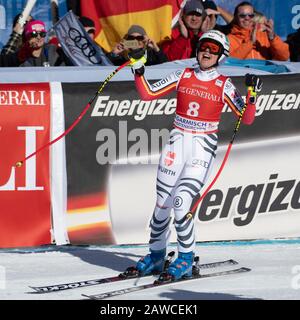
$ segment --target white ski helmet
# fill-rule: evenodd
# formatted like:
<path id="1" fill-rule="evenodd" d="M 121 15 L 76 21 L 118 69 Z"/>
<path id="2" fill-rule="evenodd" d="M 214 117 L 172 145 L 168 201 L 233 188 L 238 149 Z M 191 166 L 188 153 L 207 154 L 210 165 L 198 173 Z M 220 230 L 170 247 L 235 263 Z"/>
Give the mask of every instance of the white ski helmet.
<path id="1" fill-rule="evenodd" d="M 212 30 L 205 32 L 199 39 L 198 44 L 198 48 L 199 48 L 200 43 L 204 40 L 209 40 L 213 42 L 215 42 L 220 45 L 222 49 L 218 60 L 218 63 L 222 61 L 225 58 L 229 56 L 229 47 L 230 49 L 229 41 L 226 35 L 221 32 L 217 30 Z M 197 53 L 198 55 L 198 50 L 197 48 Z"/>

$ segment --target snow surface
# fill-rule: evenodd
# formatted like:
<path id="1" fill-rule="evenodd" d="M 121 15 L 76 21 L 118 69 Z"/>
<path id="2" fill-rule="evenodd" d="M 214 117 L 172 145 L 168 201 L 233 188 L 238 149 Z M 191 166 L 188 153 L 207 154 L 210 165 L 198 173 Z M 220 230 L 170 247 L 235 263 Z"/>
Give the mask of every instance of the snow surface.
<path id="1" fill-rule="evenodd" d="M 263 299 L 296 300 L 300 299 L 300 239 L 288 240 L 212 243 L 202 243 L 197 245 L 196 252 L 200 257 L 200 262 L 204 263 L 235 258 L 240 264 L 236 266 L 217 268 L 210 271 L 224 270 L 241 266 L 249 267 L 253 270 L 247 273 L 197 280 L 182 284 L 174 284 L 160 288 L 155 288 L 112 298 L 114 300 L 229 300 L 252 299 Z M 95 294 L 128 287 L 132 285 L 146 283 L 155 278 L 148 278 L 74 289 L 54 293 L 40 294 L 34 293 L 30 286 L 39 286 L 94 279 L 116 275 L 134 263 L 148 251 L 147 246 L 51 246 L 35 248 L 0 250 L 0 300 L 54 300 L 85 299 L 80 294 Z M 170 245 L 169 250 L 177 249 L 175 245 Z M 206 269 L 203 273 L 209 272 Z"/>

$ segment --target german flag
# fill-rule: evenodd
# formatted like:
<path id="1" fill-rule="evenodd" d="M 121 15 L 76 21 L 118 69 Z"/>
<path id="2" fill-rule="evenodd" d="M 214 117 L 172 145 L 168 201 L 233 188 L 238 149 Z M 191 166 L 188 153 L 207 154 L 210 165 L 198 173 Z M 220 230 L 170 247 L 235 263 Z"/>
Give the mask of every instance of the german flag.
<path id="1" fill-rule="evenodd" d="M 158 43 L 164 39 L 171 37 L 171 33 L 172 21 L 180 9 L 181 4 L 185 0 L 85 0 L 81 2 L 81 15 L 89 17 L 95 22 L 97 35 L 95 40 L 104 50 L 109 51 L 122 39 L 131 25 L 136 24 L 141 25 L 146 31 L 149 37 Z"/>

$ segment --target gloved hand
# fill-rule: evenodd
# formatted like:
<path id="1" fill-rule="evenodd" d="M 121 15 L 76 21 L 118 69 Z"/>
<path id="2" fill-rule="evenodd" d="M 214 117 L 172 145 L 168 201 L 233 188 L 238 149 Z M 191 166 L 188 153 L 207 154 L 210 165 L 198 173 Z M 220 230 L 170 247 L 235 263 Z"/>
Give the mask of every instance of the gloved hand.
<path id="1" fill-rule="evenodd" d="M 246 100 L 247 100 L 247 103 L 254 104 L 255 104 L 257 95 L 257 92 L 260 92 L 262 88 L 263 83 L 259 77 L 253 74 L 246 74 L 245 79 L 245 83 L 248 89 L 248 92 Z"/>
<path id="2" fill-rule="evenodd" d="M 259 77 L 253 74 L 246 74 L 245 79 L 245 83 L 247 87 L 251 87 L 253 88 L 252 91 L 256 92 L 260 92 L 262 88 L 263 83 Z"/>
<path id="3" fill-rule="evenodd" d="M 143 75 L 145 70 L 144 66 L 147 60 L 147 52 L 143 49 L 136 49 L 128 52 L 128 56 L 130 60 L 130 65 L 134 74 Z"/>

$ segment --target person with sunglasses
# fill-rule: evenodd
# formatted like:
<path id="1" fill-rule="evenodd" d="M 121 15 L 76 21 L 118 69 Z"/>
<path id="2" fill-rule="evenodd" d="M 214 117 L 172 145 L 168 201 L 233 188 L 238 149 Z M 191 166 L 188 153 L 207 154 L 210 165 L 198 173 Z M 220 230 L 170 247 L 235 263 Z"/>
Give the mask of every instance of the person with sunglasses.
<path id="1" fill-rule="evenodd" d="M 226 35 L 216 30 L 210 30 L 202 35 L 197 43 L 196 56 L 198 64 L 195 68 L 187 68 L 183 70 L 178 70 L 159 81 L 151 84 L 144 77 L 144 65 L 145 57 L 138 58 L 132 57 L 132 67 L 134 74 L 136 87 L 142 100 L 158 99 L 175 90 L 177 91 L 177 103 L 173 128 L 170 137 L 161 154 L 157 175 L 157 200 L 150 224 L 151 230 L 149 245 L 151 251 L 146 256 L 139 260 L 133 272 L 137 272 L 141 274 L 149 274 L 163 271 L 170 234 L 171 218 L 171 212 L 173 208 L 175 219 L 174 223 L 177 236 L 178 258 L 171 263 L 164 274 L 164 280 L 169 281 L 191 276 L 195 249 L 194 219 L 187 219 L 187 215 L 194 201 L 207 180 L 216 156 L 218 137 L 218 128 L 224 106 L 228 105 L 236 117 L 242 116 L 242 123 L 249 125 L 254 121 L 256 109 L 255 105 L 257 92 L 262 89 L 262 82 L 257 76 L 247 75 L 246 85 L 250 85 L 252 89 L 248 89 L 245 102 L 229 77 L 219 74 L 217 67 L 229 55 L 229 42 Z"/>
<path id="2" fill-rule="evenodd" d="M 230 56 L 241 59 L 252 59 L 285 61 L 289 59 L 289 50 L 288 46 L 279 36 L 275 34 L 274 27 L 274 23 L 272 19 L 266 21 L 264 25 L 266 27 L 262 31 L 259 24 L 254 22 L 255 13 L 254 8 L 251 3 L 244 1 L 237 5 L 234 12 L 234 21 L 233 19 L 231 30 L 228 36 L 230 43 Z"/>
<path id="3" fill-rule="evenodd" d="M 108 57 L 114 65 L 121 65 L 128 60 L 128 54 L 133 50 L 141 50 L 146 49 L 147 55 L 147 65 L 154 65 L 162 63 L 169 61 L 166 56 L 160 48 L 157 43 L 150 38 L 143 27 L 139 25 L 131 25 L 126 34 L 121 41 L 116 44 L 112 51 L 107 54 Z"/>
<path id="4" fill-rule="evenodd" d="M 24 43 L 19 51 L 28 57 L 20 66 L 23 67 L 39 66 L 37 67 L 46 66 L 51 66 L 64 65 L 60 56 L 57 50 L 57 46 L 53 44 L 46 43 L 46 39 L 47 33 L 44 22 L 39 20 L 31 20 L 25 25 L 24 32 Z"/>
<path id="5" fill-rule="evenodd" d="M 8 41 L 6 45 L 2 48 L 0 56 L 0 67 L 18 67 L 31 56 L 32 50 L 31 48 L 25 48 L 23 45 L 23 41 L 25 41 L 24 36 L 24 24 L 33 19 L 32 16 L 28 16 L 28 17 L 25 23 L 19 21 L 23 15 L 19 14 L 15 16 L 13 23 L 13 30 Z"/>

